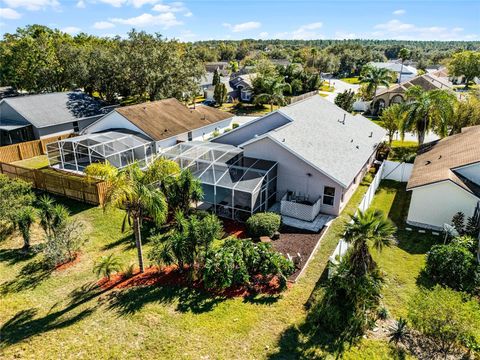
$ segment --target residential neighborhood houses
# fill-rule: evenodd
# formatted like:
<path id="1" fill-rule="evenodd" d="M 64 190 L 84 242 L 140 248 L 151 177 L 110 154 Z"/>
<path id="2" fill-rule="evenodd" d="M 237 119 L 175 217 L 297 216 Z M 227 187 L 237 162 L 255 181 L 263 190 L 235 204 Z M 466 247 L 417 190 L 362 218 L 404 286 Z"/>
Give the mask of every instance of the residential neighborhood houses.
<path id="1" fill-rule="evenodd" d="M 186 41 L 132 29 L 124 38 L 74 34 L 40 25 L 26 26 L 0 39 L 0 128 L 0 358 L 77 358 L 294 359 L 313 358 L 364 359 L 476 359 L 480 354 L 480 92 L 480 41 L 316 40 L 320 22 L 295 30 L 288 39 L 267 40 L 268 33 L 259 39 Z M 174 16 L 192 18 L 185 3 L 148 2 L 162 16 L 166 6 Z M 240 25 L 225 22 L 222 26 L 233 34 L 262 26 L 257 21 Z M 110 23 L 95 26 L 115 29 L 122 19 L 112 18 Z"/>

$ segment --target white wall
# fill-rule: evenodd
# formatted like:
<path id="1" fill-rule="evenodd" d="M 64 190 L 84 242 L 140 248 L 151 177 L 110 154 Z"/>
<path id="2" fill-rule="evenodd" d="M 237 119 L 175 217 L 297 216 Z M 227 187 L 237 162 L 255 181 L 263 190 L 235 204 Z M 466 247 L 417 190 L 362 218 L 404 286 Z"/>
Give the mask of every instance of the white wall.
<path id="1" fill-rule="evenodd" d="M 454 214 L 460 211 L 464 213 L 466 217 L 472 216 L 476 205 L 479 199 L 451 181 L 445 181 L 413 189 L 407 220 L 408 224 L 442 229 L 444 223 L 450 224 Z"/>
<path id="2" fill-rule="evenodd" d="M 475 183 L 480 185 L 480 163 L 476 163 L 474 164 L 468 165 L 458 169 L 456 169 L 456 171 L 467 178 Z"/>
<path id="3" fill-rule="evenodd" d="M 138 132 L 147 136 L 149 136 L 133 124 L 124 117 L 114 110 L 101 118 L 90 126 L 82 131 L 82 134 L 96 133 L 110 129 L 126 129 Z"/>

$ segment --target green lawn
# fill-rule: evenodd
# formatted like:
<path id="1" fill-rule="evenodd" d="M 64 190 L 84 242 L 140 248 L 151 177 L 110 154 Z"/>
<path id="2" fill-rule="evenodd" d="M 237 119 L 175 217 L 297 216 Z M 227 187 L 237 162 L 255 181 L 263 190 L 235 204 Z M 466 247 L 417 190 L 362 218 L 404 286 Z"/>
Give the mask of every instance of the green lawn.
<path id="1" fill-rule="evenodd" d="M 271 112 L 270 105 L 257 106 L 253 104 L 242 104 L 228 103 L 224 103 L 220 108 L 220 110 L 227 111 L 239 116 L 262 116 Z M 274 105 L 273 107 L 273 111 L 277 110 L 280 106 Z"/>
<path id="2" fill-rule="evenodd" d="M 359 77 L 351 77 L 347 78 L 343 78 L 339 79 L 350 84 L 360 84 L 360 82 Z"/>
<path id="3" fill-rule="evenodd" d="M 414 141 L 403 141 L 397 140 L 392 142 L 391 146 L 392 150 L 389 154 L 388 159 L 394 161 L 401 161 L 406 158 L 413 156 L 417 153 L 418 149 L 418 143 Z"/>
<path id="4" fill-rule="evenodd" d="M 12 163 L 13 165 L 17 165 L 28 168 L 33 169 L 37 169 L 49 166 L 49 163 L 47 155 L 41 155 L 39 156 L 33 157 L 28 159 L 17 161 Z"/>
<path id="5" fill-rule="evenodd" d="M 329 256 L 333 251 L 348 219 L 347 214 L 354 212 L 369 183 L 364 181 L 352 198 L 342 215 L 335 220 L 322 240 L 322 244 L 302 278 L 285 293 L 279 297 L 261 296 L 249 299 L 227 299 L 209 296 L 199 291 L 176 287 L 141 287 L 113 292 L 104 292 L 95 286 L 96 279 L 92 271 L 94 261 L 103 255 L 114 253 L 120 256 L 125 264 L 135 263 L 135 251 L 131 233 L 120 233 L 122 213 L 114 210 L 104 213 L 100 208 L 88 206 L 69 200 L 62 201 L 78 219 L 86 222 L 89 241 L 85 245 L 78 263 L 62 272 L 51 272 L 41 267 L 41 253 L 27 258 L 20 252 L 21 240 L 17 235 L 0 242 L 0 321 L 1 327 L 0 358 L 7 359 L 26 357 L 33 358 L 116 358 L 237 359 L 294 359 L 318 352 L 328 354 L 328 347 L 311 342 L 301 329 L 307 315 L 305 304 L 322 293 L 319 279 L 325 279 L 325 269 Z M 381 340 L 365 340 L 345 353 L 347 359 L 383 359 L 397 357 L 394 347 Z M 389 248 L 382 255 L 380 265 L 398 261 Z M 37 227 L 33 234 L 33 244 L 39 244 L 43 234 Z M 387 295 L 389 307 L 394 305 L 394 296 Z M 400 266 L 386 271 L 394 276 L 397 268 L 402 275 Z M 410 286 L 410 280 L 399 278 L 405 287 Z M 409 259 L 412 255 L 407 251 L 402 255 Z M 387 208 L 388 200 L 380 202 Z M 145 252 L 151 247 L 146 241 Z"/>

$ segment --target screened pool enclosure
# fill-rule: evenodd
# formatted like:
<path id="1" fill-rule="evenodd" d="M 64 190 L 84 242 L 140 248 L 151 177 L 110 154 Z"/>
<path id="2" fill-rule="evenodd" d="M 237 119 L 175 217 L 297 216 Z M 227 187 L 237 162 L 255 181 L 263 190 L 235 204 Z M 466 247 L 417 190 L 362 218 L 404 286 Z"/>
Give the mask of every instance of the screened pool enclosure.
<path id="1" fill-rule="evenodd" d="M 218 216 L 244 221 L 255 212 L 265 211 L 275 202 L 277 173 L 277 163 L 270 161 L 252 158 L 243 156 L 243 150 L 230 145 L 206 142 L 192 141 L 178 144 L 162 153 L 164 157 L 178 163 L 182 169 L 188 168 L 196 178 L 201 180 L 204 193 L 203 201 L 199 204 L 198 208 L 215 212 Z"/>
<path id="2" fill-rule="evenodd" d="M 137 133 L 122 131 L 108 131 L 103 133 L 88 134 L 65 139 L 54 143 L 47 144 L 47 150 L 50 166 L 56 167 L 61 169 L 77 171 L 84 171 L 85 167 L 93 163 L 107 161 L 117 168 L 121 168 L 136 161 L 143 167 L 148 165 L 151 161 L 154 154 L 154 147 L 151 141 Z"/>

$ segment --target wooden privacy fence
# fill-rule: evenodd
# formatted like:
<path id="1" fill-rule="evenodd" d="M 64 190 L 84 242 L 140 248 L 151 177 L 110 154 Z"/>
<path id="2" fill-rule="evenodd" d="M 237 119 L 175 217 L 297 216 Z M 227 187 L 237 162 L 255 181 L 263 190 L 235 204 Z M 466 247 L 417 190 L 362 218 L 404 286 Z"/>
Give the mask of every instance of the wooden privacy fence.
<path id="1" fill-rule="evenodd" d="M 106 191 L 106 186 L 105 182 L 87 182 L 85 176 L 68 173 L 62 171 L 49 168 L 39 169 L 31 169 L 15 165 L 0 162 L 0 172 L 11 178 L 18 178 L 31 183 L 34 188 L 46 191 L 55 194 L 60 195 L 90 204 L 103 204 Z"/>
<path id="2" fill-rule="evenodd" d="M 9 163 L 26 159 L 37 156 L 44 155 L 47 153 L 46 149 L 46 145 L 50 143 L 58 141 L 73 136 L 70 134 L 64 134 L 66 135 L 61 135 L 47 138 L 39 140 L 35 140 L 11 145 L 3 146 L 0 147 L 0 162 Z"/>

